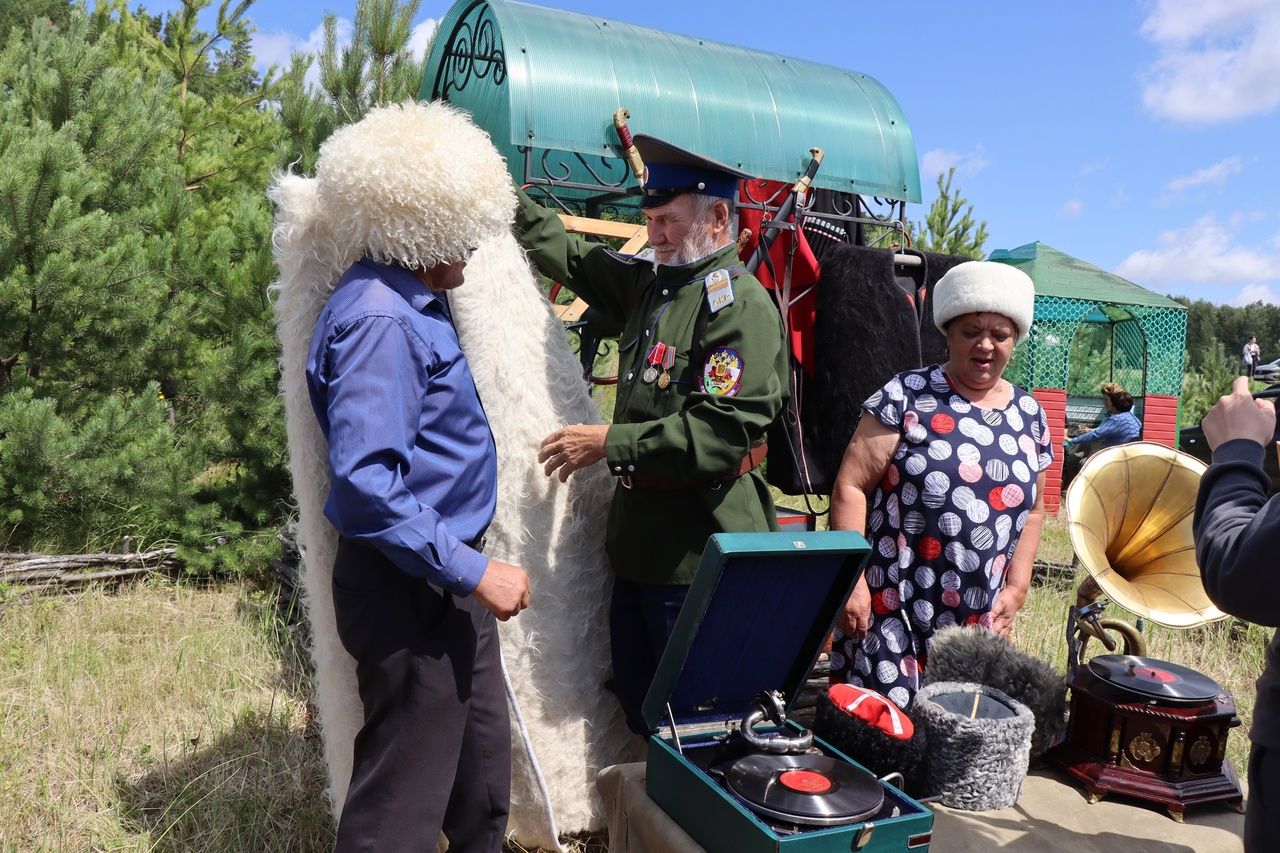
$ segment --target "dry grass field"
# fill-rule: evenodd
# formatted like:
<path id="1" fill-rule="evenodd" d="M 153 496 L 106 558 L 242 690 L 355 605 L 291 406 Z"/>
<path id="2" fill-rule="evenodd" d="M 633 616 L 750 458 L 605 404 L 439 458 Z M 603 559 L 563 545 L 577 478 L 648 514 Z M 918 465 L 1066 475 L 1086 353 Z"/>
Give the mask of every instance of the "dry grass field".
<path id="1" fill-rule="evenodd" d="M 21 599 L 2 589 L 0 596 L 0 851 L 323 851 L 331 847 L 332 829 L 323 798 L 324 775 L 318 742 L 307 726 L 307 683 L 265 597 L 243 586 L 200 588 L 160 581 L 57 597 Z M 1242 768 L 1256 679 L 1270 630 L 1228 621 L 1185 633 L 1149 627 L 1151 654 L 1202 670 L 1234 693 L 1245 726 L 1231 735 L 1231 759 Z M 1015 629 L 1015 642 L 1024 649 L 1065 669 L 1064 622 L 1074 586 L 1062 581 L 1035 586 Z M 1062 522 L 1049 523 L 1040 557 L 1052 563 L 1070 563 L 1071 555 Z M 603 853 L 601 838 L 578 843 L 583 853 Z"/>

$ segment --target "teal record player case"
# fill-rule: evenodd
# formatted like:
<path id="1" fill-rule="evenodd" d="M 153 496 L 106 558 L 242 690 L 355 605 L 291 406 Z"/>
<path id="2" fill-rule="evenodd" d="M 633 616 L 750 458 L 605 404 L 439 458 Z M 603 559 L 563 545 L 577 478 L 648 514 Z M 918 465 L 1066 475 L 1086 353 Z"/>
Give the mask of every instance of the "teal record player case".
<path id="1" fill-rule="evenodd" d="M 723 784 L 725 766 L 755 751 L 737 731 L 739 723 L 752 711 L 754 698 L 765 691 L 780 691 L 789 711 L 805 683 L 841 607 L 862 572 L 870 546 L 857 532 L 729 533 L 711 536 L 646 700 L 643 712 L 652 732 L 646 766 L 646 788 L 650 797 L 709 853 L 924 851 L 929 847 L 934 814 L 888 782 L 880 782 L 885 797 L 879 812 L 858 822 L 832 826 L 801 826 L 762 817 Z M 833 747 L 815 737 L 814 746 L 823 755 L 870 773 Z M 796 735 L 804 729 L 788 719 L 785 734 Z"/>

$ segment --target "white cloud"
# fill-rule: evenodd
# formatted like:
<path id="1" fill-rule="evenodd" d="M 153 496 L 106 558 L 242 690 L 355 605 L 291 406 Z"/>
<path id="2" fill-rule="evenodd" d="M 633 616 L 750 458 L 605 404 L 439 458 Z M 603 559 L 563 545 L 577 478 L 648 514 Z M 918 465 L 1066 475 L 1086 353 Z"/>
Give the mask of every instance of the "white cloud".
<path id="1" fill-rule="evenodd" d="M 252 48 L 257 64 L 264 67 L 272 65 L 287 66 L 292 53 L 297 50 L 298 39 L 294 34 L 282 31 L 265 33 L 261 32 L 255 33 L 252 38 Z"/>
<path id="2" fill-rule="evenodd" d="M 1159 55 L 1144 75 L 1143 101 L 1155 115 L 1190 123 L 1228 122 L 1250 116 L 1268 114 L 1280 104 L 1280 3 L 1271 0 L 1158 0 L 1140 29 L 1141 35 L 1156 45 Z"/>
<path id="3" fill-rule="evenodd" d="M 1261 283 L 1254 283 L 1243 286 L 1236 296 L 1232 297 L 1227 304 L 1235 306 L 1244 306 L 1259 302 L 1272 305 L 1280 305 L 1280 300 L 1269 285 Z"/>
<path id="4" fill-rule="evenodd" d="M 438 21 L 434 19 L 428 19 L 414 26 L 408 44 L 409 49 L 415 60 L 420 62 L 424 57 L 427 49 L 438 26 Z"/>
<path id="5" fill-rule="evenodd" d="M 1280 251 L 1239 245 L 1234 233 L 1223 227 L 1213 215 L 1206 215 L 1187 228 L 1167 231 L 1158 236 L 1158 248 L 1133 252 L 1119 264 L 1115 273 L 1143 285 L 1166 289 L 1172 285 L 1190 283 L 1240 286 L 1271 281 L 1280 284 Z"/>
<path id="6" fill-rule="evenodd" d="M 1091 175 L 1105 170 L 1110 165 L 1105 161 L 1100 162 L 1082 164 L 1078 174 L 1083 177 Z"/>
<path id="7" fill-rule="evenodd" d="M 1111 197 L 1109 201 L 1109 206 L 1113 208 L 1121 207 L 1129 203 L 1131 199 L 1126 186 L 1122 184 L 1117 184 L 1113 189 Z"/>
<path id="8" fill-rule="evenodd" d="M 1185 43 L 1207 35 L 1228 35 L 1235 29 L 1240 18 L 1253 16 L 1265 11 L 1275 0 L 1213 0 L 1209 3 L 1202 0 L 1157 0 L 1151 13 L 1141 26 L 1140 33 L 1155 42 Z"/>
<path id="9" fill-rule="evenodd" d="M 1223 184 L 1230 175 L 1238 174 L 1244 170 L 1240 156 L 1232 156 L 1210 166 L 1196 170 L 1193 174 L 1174 178 L 1165 185 L 1165 192 L 1176 193 L 1191 187 L 1207 184 Z"/>
<path id="10" fill-rule="evenodd" d="M 1237 211 L 1232 213 L 1227 220 L 1228 228 L 1233 231 L 1239 231 L 1247 225 L 1253 223 L 1265 220 L 1267 215 L 1264 211 L 1258 210 L 1252 211 Z"/>
<path id="11" fill-rule="evenodd" d="M 1084 203 L 1078 199 L 1073 198 L 1064 203 L 1059 209 L 1059 214 L 1068 218 L 1075 218 L 1080 216 L 1084 211 Z"/>
<path id="12" fill-rule="evenodd" d="M 980 143 L 970 152 L 957 152 L 944 149 L 933 149 L 926 152 L 921 158 L 920 168 L 922 176 L 929 181 L 939 175 L 945 175 L 953 165 L 958 176 L 972 176 L 978 174 L 988 166 L 989 162 L 985 157 L 984 148 Z"/>

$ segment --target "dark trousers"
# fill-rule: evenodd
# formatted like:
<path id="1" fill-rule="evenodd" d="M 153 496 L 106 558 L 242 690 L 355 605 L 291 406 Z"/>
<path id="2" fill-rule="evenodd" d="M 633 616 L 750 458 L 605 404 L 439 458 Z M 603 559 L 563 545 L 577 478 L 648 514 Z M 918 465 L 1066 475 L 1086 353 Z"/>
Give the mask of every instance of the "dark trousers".
<path id="1" fill-rule="evenodd" d="M 642 584 L 616 577 L 613 589 L 610 613 L 610 636 L 614 678 L 614 690 L 623 709 L 628 727 L 637 734 L 647 737 L 651 732 L 644 720 L 642 710 L 643 703 L 689 588 L 685 586 Z"/>
<path id="2" fill-rule="evenodd" d="M 441 831 L 449 840 L 449 851 L 501 851 L 509 811 L 511 746 L 509 720 L 494 616 L 470 598 L 455 597 L 400 571 L 377 550 L 345 540 L 340 543 L 333 573 L 334 604 L 340 641 L 356 660 L 359 691 L 364 710 L 364 724 L 355 738 L 352 777 L 338 828 L 337 851 L 433 851 Z"/>
<path id="3" fill-rule="evenodd" d="M 1244 834 L 1244 846 L 1246 853 L 1265 853 L 1276 850 L 1280 840 L 1280 751 L 1266 748 L 1255 743 L 1251 747 L 1248 770 L 1248 795 Z"/>

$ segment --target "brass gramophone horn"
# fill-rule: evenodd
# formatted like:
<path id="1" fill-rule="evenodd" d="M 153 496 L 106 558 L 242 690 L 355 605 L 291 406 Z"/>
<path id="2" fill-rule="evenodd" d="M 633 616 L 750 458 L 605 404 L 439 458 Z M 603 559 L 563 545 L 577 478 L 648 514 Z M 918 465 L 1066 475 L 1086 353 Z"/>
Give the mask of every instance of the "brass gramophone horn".
<path id="1" fill-rule="evenodd" d="M 1192 523 L 1199 481 L 1207 466 L 1193 457 L 1153 442 L 1135 442 L 1104 449 L 1092 455 L 1072 482 L 1066 497 L 1069 536 L 1078 560 L 1105 595 L 1130 612 L 1166 627 L 1190 628 L 1226 617 L 1207 598 L 1195 558 Z"/>

